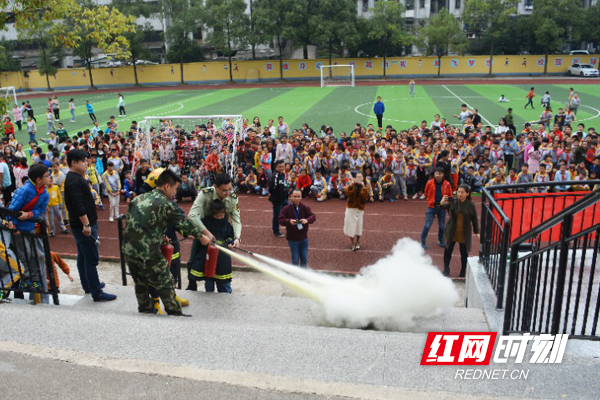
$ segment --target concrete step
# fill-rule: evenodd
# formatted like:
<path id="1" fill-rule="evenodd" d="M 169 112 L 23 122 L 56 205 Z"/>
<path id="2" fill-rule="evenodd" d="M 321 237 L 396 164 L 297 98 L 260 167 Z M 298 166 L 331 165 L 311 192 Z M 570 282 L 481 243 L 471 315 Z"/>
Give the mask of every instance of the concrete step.
<path id="1" fill-rule="evenodd" d="M 19 320 L 19 324 L 0 324 L 0 340 L 10 340 L 24 344 L 117 357 L 158 361 L 170 364 L 229 371 L 235 371 L 329 381 L 338 381 L 414 388 L 423 386 L 408 372 L 419 364 L 426 338 L 426 332 L 430 330 L 486 330 L 486 325 L 481 314 L 468 309 L 455 309 L 450 315 L 418 324 L 412 332 L 390 332 L 335 328 L 321 325 L 312 313 L 310 301 L 299 298 L 280 298 L 257 296 L 234 296 L 200 293 L 192 293 L 189 311 L 195 317 L 189 318 L 138 314 L 132 287 L 111 287 L 106 290 L 118 294 L 118 301 L 108 303 L 95 303 L 87 296 L 72 306 L 34 306 L 23 304 L 2 305 L 3 320 Z M 449 374 L 444 390 L 461 387 Z M 427 387 L 435 388 L 434 381 L 425 379 Z"/>
<path id="2" fill-rule="evenodd" d="M 502 368 L 516 369 L 529 368 L 531 373 L 529 380 L 501 381 L 463 381 L 455 378 L 457 366 L 420 366 L 428 331 L 490 331 L 481 310 L 456 308 L 442 317 L 420 320 L 410 332 L 390 332 L 328 327 L 320 323 L 309 299 L 250 295 L 226 295 L 184 292 L 192 303 L 187 310 L 193 317 L 187 318 L 138 314 L 133 287 L 115 287 L 108 285 L 107 291 L 119 295 L 118 301 L 107 303 L 93 303 L 88 295 L 71 306 L 0 304 L 2 320 L 16 323 L 0 323 L 0 350 L 69 361 L 79 365 L 92 365 L 121 371 L 150 373 L 186 377 L 256 387 L 280 388 L 292 382 L 304 391 L 317 393 L 317 388 L 345 386 L 346 392 L 338 391 L 333 394 L 351 393 L 353 385 L 367 385 L 365 390 L 414 390 L 420 393 L 406 397 L 365 395 L 360 398 L 421 399 L 481 399 L 497 396 L 520 398 L 535 391 L 535 398 L 561 398 L 565 393 L 570 398 L 583 399 L 600 389 L 597 378 L 598 362 L 566 355 L 560 368 L 550 368 L 546 365 L 502 364 Z M 492 365 L 483 369 L 499 368 Z"/>
<path id="3" fill-rule="evenodd" d="M 263 326 L 274 325 L 331 326 L 323 319 L 321 309 L 311 300 L 299 297 L 278 297 L 266 295 L 244 294 L 237 293 L 232 295 L 213 293 L 182 291 L 178 291 L 179 295 L 190 300 L 190 305 L 184 308 L 184 313 L 193 315 L 192 320 L 204 321 L 224 321 L 248 325 L 258 325 Z M 454 308 L 442 316 L 416 320 L 415 326 L 406 331 L 411 332 L 421 332 L 453 330 L 474 331 L 486 331 L 488 327 L 482 310 L 462 308 Z M 106 303 L 94 303 L 89 295 L 72 304 L 74 308 L 88 311 L 108 314 L 113 313 L 119 313 L 133 316 L 137 314 L 137 303 L 133 287 L 113 286 L 109 285 L 105 291 L 118 295 L 118 300 Z"/>

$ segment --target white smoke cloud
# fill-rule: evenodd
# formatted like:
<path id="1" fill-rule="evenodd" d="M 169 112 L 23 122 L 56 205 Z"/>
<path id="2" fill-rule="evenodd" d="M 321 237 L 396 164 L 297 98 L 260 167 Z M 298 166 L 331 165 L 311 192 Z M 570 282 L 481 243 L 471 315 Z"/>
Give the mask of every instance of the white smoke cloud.
<path id="1" fill-rule="evenodd" d="M 444 276 L 432 263 L 431 258 L 424 253 L 419 243 L 407 237 L 399 240 L 393 248 L 391 254 L 372 265 L 361 269 L 360 274 L 352 278 L 336 277 L 309 270 L 301 269 L 264 256 L 255 255 L 258 259 L 291 275 L 290 279 L 281 281 L 302 295 L 318 301 L 320 310 L 325 321 L 334 326 L 354 328 L 364 328 L 371 325 L 380 330 L 405 330 L 415 326 L 415 319 L 439 315 L 452 308 L 458 300 L 458 294 L 452 281 Z M 309 285 L 295 285 L 299 280 Z"/>

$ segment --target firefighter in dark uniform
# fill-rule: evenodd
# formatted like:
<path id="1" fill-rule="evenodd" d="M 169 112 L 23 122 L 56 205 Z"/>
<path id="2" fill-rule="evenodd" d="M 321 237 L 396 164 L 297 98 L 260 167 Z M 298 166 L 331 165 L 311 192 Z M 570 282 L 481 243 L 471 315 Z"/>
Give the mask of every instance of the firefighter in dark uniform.
<path id="1" fill-rule="evenodd" d="M 196 258 L 196 254 L 201 244 L 206 246 L 212 242 L 215 238 L 210 229 L 203 224 L 202 219 L 209 215 L 210 206 L 215 201 L 221 202 L 225 205 L 226 218 L 229 218 L 233 228 L 234 234 L 233 247 L 239 247 L 242 228 L 238 198 L 236 194 L 232 193 L 232 180 L 230 176 L 224 173 L 220 173 L 215 176 L 214 185 L 201 190 L 194 203 L 188 215 L 189 220 L 200 229 L 203 234 L 201 238 L 196 238 L 193 242 L 190 257 L 191 260 Z M 191 278 L 187 290 L 197 290 L 196 282 Z M 188 278 L 190 271 L 188 264 Z"/>
<path id="2" fill-rule="evenodd" d="M 200 244 L 194 254 L 194 258 L 188 261 L 190 282 L 205 281 L 205 287 L 207 292 L 214 292 L 215 284 L 219 293 L 231 293 L 232 267 L 232 261 L 230 256 L 223 252 L 219 251 L 216 260 L 216 270 L 213 277 L 212 272 L 209 275 L 205 269 L 207 261 L 208 246 Z M 202 219 L 203 224 L 213 235 L 217 244 L 221 246 L 232 246 L 234 239 L 234 233 L 232 225 L 226 217 L 225 206 L 222 202 L 216 200 L 211 203 L 209 210 L 208 215 Z"/>

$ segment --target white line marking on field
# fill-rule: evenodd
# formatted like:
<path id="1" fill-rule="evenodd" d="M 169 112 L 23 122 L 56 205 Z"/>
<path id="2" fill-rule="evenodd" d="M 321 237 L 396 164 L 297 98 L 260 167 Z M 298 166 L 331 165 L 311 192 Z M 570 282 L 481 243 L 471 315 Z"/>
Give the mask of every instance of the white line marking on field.
<path id="1" fill-rule="evenodd" d="M 128 115 L 122 118 L 118 118 L 117 121 L 127 119 L 131 120 L 131 118 L 143 115 L 151 115 L 153 112 L 167 108 L 168 109 L 178 104 L 180 107 L 169 112 L 176 112 L 184 108 L 183 102 L 184 103 L 206 97 L 213 95 L 215 92 L 215 91 L 207 93 L 177 102 L 173 103 L 169 103 L 160 107 L 155 108 L 150 110 L 144 110 L 140 112 L 133 114 Z"/>
<path id="2" fill-rule="evenodd" d="M 581 122 L 591 120 L 600 117 L 600 110 L 590 106 L 586 105 L 581 105 L 578 107 L 585 107 L 597 112 L 598 113 L 594 116 L 587 118 L 579 120 L 579 119 L 575 122 Z"/>
<path id="3" fill-rule="evenodd" d="M 445 85 L 441 85 L 456 98 L 460 101 L 465 104 L 471 109 L 473 109 L 473 107 L 467 103 L 467 102 L 457 95 L 452 91 Z M 489 126 L 495 127 L 495 124 L 492 123 L 480 113 L 479 114 L 479 115 L 482 119 L 486 121 Z"/>
<path id="4" fill-rule="evenodd" d="M 362 115 L 368 117 L 372 117 L 372 115 L 364 113 L 358 110 L 359 108 L 368 104 L 372 104 L 375 102 L 366 102 L 355 107 L 355 110 L 354 110 L 357 114 Z M 400 120 L 396 119 L 386 118 L 384 116 L 383 120 L 398 122 L 411 123 L 415 124 L 418 122 L 414 121 Z M 394 101 L 399 99 L 386 99 L 386 101 Z"/>

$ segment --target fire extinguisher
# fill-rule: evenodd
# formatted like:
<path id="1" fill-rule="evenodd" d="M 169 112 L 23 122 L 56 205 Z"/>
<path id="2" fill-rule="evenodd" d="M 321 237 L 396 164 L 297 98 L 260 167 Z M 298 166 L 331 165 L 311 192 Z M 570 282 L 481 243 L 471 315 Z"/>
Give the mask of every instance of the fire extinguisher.
<path id="1" fill-rule="evenodd" d="M 217 261 L 219 252 L 218 248 L 210 244 L 207 249 L 206 261 L 204 271 L 204 276 L 210 278 L 214 278 L 216 271 Z"/>
<path id="2" fill-rule="evenodd" d="M 170 269 L 172 257 L 174 252 L 174 246 L 170 244 L 164 244 L 160 246 L 160 248 L 161 252 L 168 262 L 168 263 Z"/>

